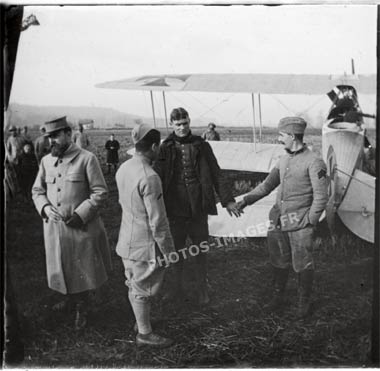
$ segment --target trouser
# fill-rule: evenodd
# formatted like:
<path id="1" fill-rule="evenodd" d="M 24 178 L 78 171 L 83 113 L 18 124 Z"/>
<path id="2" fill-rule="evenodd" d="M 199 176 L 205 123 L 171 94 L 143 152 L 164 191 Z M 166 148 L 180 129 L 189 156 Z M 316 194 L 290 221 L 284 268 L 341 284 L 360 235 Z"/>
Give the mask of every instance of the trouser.
<path id="1" fill-rule="evenodd" d="M 313 251 L 313 241 L 314 229 L 311 225 L 304 228 L 296 231 L 285 231 L 277 230 L 269 231 L 267 240 L 268 244 L 268 249 L 270 261 L 275 268 L 286 269 L 293 265 L 294 272 L 299 273 L 305 270 L 314 270 L 314 262 L 312 253 Z"/>
<path id="2" fill-rule="evenodd" d="M 153 297 L 157 294 L 162 284 L 164 273 L 164 269 L 158 265 L 156 261 L 149 262 L 147 261 L 137 261 L 126 259 L 122 259 L 125 270 L 125 275 L 127 279 L 125 283 L 129 288 L 128 297 L 132 307 L 135 317 L 139 333 L 144 334 L 149 334 L 152 330 L 150 319 L 151 299 Z"/>
<path id="3" fill-rule="evenodd" d="M 158 293 L 161 287 L 164 275 L 164 268 L 159 266 L 159 264 L 155 261 L 138 261 L 127 259 L 122 259 L 125 271 L 126 280 L 125 283 L 128 287 L 131 294 L 139 300 L 148 301 Z"/>
<path id="4" fill-rule="evenodd" d="M 197 282 L 201 287 L 207 284 L 207 256 L 200 247 L 201 242 L 208 241 L 208 215 L 203 215 L 195 218 L 181 217 L 169 217 L 170 229 L 173 237 L 175 248 L 179 257 L 179 261 L 175 264 L 174 269 L 176 273 L 176 280 L 175 284 L 182 285 L 182 280 L 184 261 L 186 257 L 194 256 L 195 262 L 195 273 Z M 186 239 L 188 236 L 191 240 L 192 245 L 195 245 L 199 248 L 196 248 L 185 250 Z M 192 254 L 193 250 L 198 254 Z"/>
<path id="5" fill-rule="evenodd" d="M 118 165 L 117 163 L 107 163 L 108 169 L 108 173 L 112 172 L 111 171 L 111 166 L 113 166 L 115 172 L 116 172 Z"/>

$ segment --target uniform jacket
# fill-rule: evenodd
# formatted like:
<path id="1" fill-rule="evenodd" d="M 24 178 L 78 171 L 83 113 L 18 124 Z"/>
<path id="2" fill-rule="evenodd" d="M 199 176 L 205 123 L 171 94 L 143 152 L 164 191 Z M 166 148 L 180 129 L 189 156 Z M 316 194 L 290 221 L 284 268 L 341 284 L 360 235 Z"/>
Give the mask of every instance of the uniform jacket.
<path id="1" fill-rule="evenodd" d="M 213 141 L 220 141 L 220 136 L 218 132 L 214 130 L 210 131 L 206 130 L 202 135 L 202 137 L 204 140 Z"/>
<path id="2" fill-rule="evenodd" d="M 98 214 L 99 207 L 103 204 L 107 196 L 108 190 L 97 159 L 94 154 L 80 148 L 72 143 L 61 159 L 48 154 L 42 158 L 38 174 L 32 189 L 33 199 L 37 210 L 44 219 L 44 233 L 48 281 L 49 287 L 62 293 L 75 293 L 96 288 L 107 280 L 107 271 L 111 268 L 110 251 L 104 226 Z M 47 218 L 43 211 L 44 206 L 50 204 L 57 208 L 65 221 L 76 212 L 85 224 L 81 229 L 69 227 L 62 221 L 55 223 Z"/>
<path id="3" fill-rule="evenodd" d="M 203 214 L 216 215 L 217 213 L 214 189 L 220 198 L 223 208 L 230 202 L 234 201 L 231 191 L 230 185 L 222 175 L 217 161 L 210 145 L 199 136 L 191 135 L 189 139 L 193 147 L 195 162 L 197 176 L 201 185 L 200 191 L 202 195 L 194 197 L 202 199 L 200 207 Z M 174 135 L 172 134 L 162 142 L 158 159 L 155 163 L 154 168 L 159 175 L 162 181 L 164 196 L 165 201 L 170 197 L 170 186 L 173 181 L 174 167 L 176 152 Z"/>
<path id="4" fill-rule="evenodd" d="M 75 133 L 73 137 L 73 141 L 75 144 L 81 148 L 82 148 L 86 149 L 90 144 L 87 134 L 83 132 L 82 133 L 78 131 L 78 132 Z"/>
<path id="5" fill-rule="evenodd" d="M 37 158 L 38 162 L 40 162 L 43 156 L 44 156 L 50 152 L 50 143 L 48 137 L 41 135 L 35 141 L 34 147 L 35 151 L 35 154 Z"/>
<path id="6" fill-rule="evenodd" d="M 322 159 L 315 153 L 310 150 L 305 146 L 302 150 L 292 154 L 286 154 L 282 156 L 263 183 L 250 192 L 244 199 L 248 205 L 252 204 L 267 195 L 279 185 L 275 204 L 271 210 L 269 216 L 270 221 L 275 225 L 280 221 L 282 231 L 291 231 L 300 229 L 310 225 L 316 225 L 325 207 L 328 200 L 326 173 L 326 166 Z"/>
<path id="7" fill-rule="evenodd" d="M 15 136 L 10 136 L 7 140 L 6 147 L 7 153 L 7 157 L 10 162 L 16 164 L 18 163 L 18 159 L 21 154 L 23 150 L 23 143 L 24 145 L 23 139 L 19 136 L 13 137 Z"/>
<path id="8" fill-rule="evenodd" d="M 174 245 L 168 222 L 163 199 L 161 181 L 159 177 L 152 167 L 148 159 L 136 154 L 133 158 L 123 163 L 116 174 L 116 180 L 119 193 L 119 202 L 122 207 L 122 220 L 120 228 L 119 237 L 116 249 L 117 254 L 123 258 L 138 261 L 154 261 L 157 257 L 156 245 L 163 255 L 167 255 L 174 251 Z"/>

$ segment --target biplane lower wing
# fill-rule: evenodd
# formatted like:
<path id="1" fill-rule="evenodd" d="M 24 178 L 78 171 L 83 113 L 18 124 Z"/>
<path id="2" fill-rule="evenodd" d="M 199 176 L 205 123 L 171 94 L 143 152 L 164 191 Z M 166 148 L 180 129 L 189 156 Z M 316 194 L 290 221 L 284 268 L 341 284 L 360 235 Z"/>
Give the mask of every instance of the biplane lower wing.
<path id="1" fill-rule="evenodd" d="M 346 193 L 342 202 L 339 206 L 337 212 L 340 218 L 347 228 L 359 237 L 369 242 L 374 243 L 375 211 L 375 182 L 376 178 L 358 169 L 356 169 L 350 182 Z"/>
<path id="2" fill-rule="evenodd" d="M 278 144 L 258 143 L 220 141 L 209 141 L 219 165 L 224 170 L 232 170 L 262 173 L 269 173 L 284 152 L 283 146 Z"/>
<path id="3" fill-rule="evenodd" d="M 231 217 L 225 209 L 224 209 L 219 202 L 217 206 L 218 215 L 209 216 L 209 235 L 217 237 L 266 237 L 269 224 L 269 211 L 275 203 L 277 191 L 277 189 L 267 196 L 251 206 L 244 209 L 244 213 L 239 218 Z M 244 194 L 236 198 L 237 201 L 243 200 Z"/>
<path id="4" fill-rule="evenodd" d="M 220 142 L 210 141 L 209 143 L 213 150 L 215 156 L 221 169 L 226 170 L 231 170 L 258 173 L 269 173 L 276 163 L 279 158 L 284 153 L 283 146 L 275 144 L 256 143 L 256 151 L 253 143 L 221 141 Z M 128 154 L 133 155 L 134 153 L 134 147 L 128 151 Z"/>

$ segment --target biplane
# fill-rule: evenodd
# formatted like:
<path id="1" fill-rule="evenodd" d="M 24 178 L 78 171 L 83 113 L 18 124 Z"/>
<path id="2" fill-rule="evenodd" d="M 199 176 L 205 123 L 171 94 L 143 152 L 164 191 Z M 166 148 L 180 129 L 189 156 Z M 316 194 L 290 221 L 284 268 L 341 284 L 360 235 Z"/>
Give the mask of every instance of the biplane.
<path id="1" fill-rule="evenodd" d="M 364 171 L 363 165 L 365 146 L 363 115 L 358 105 L 356 91 L 366 94 L 374 94 L 376 90 L 376 75 L 349 75 L 335 76 L 331 75 L 261 74 L 179 74 L 177 75 L 148 75 L 97 84 L 96 87 L 110 89 L 144 90 L 150 92 L 154 124 L 156 124 L 153 95 L 155 91 L 162 92 L 166 124 L 168 126 L 165 92 L 180 91 L 223 93 L 249 93 L 252 98 L 253 122 L 253 143 L 231 142 L 210 142 L 220 166 L 223 170 L 233 170 L 239 172 L 247 172 L 261 176 L 269 173 L 280 156 L 284 153 L 281 145 L 262 143 L 256 139 L 261 137 L 262 124 L 260 115 L 259 135 L 256 134 L 255 109 L 255 93 L 259 99 L 259 112 L 261 113 L 260 94 L 291 94 L 320 95 L 328 93 L 334 104 L 324 125 L 322 137 L 323 157 L 328 165 L 330 183 L 329 188 L 330 198 L 328 212 L 329 225 L 333 226 L 333 220 L 338 216 L 351 231 L 365 240 L 373 242 L 374 236 L 374 177 Z M 276 190 L 268 196 L 256 203 L 254 207 L 246 209 L 242 217 L 235 219 L 231 218 L 218 207 L 218 215 L 209 217 L 210 235 L 224 237 L 263 237 L 267 235 L 269 210 L 274 203 Z M 342 94 L 353 96 L 348 91 L 355 92 L 356 102 L 353 106 L 358 114 L 355 123 L 345 124 L 345 110 L 342 104 Z M 363 193 L 363 197 L 354 197 Z M 242 199 L 243 195 L 236 199 Z"/>

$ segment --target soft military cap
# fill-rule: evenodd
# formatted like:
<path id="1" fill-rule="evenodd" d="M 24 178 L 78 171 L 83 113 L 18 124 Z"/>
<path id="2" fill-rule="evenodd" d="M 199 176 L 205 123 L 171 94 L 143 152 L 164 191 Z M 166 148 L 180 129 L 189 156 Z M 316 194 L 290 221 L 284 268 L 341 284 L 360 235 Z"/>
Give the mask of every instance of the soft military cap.
<path id="1" fill-rule="evenodd" d="M 66 116 L 65 116 L 46 122 L 45 123 L 45 127 L 46 131 L 44 135 L 47 136 L 48 136 L 54 132 L 70 127 L 66 119 Z"/>
<path id="2" fill-rule="evenodd" d="M 134 144 L 138 143 L 141 140 L 148 134 L 148 132 L 152 130 L 153 128 L 149 125 L 142 123 L 140 124 L 136 124 L 133 128 L 131 134 L 132 140 Z"/>
<path id="3" fill-rule="evenodd" d="M 303 134 L 305 130 L 307 124 L 305 120 L 303 118 L 299 117 L 286 117 L 281 119 L 278 125 L 278 131 L 290 134 Z"/>
<path id="4" fill-rule="evenodd" d="M 10 132 L 17 131 L 17 130 L 16 126 L 12 125 L 9 129 L 8 131 Z"/>

